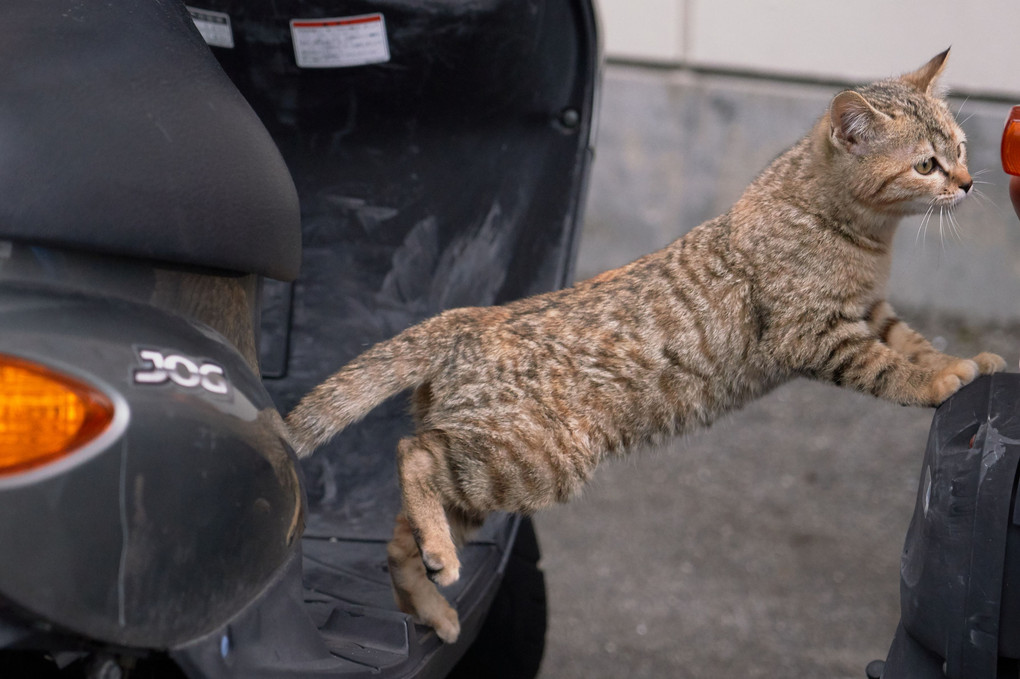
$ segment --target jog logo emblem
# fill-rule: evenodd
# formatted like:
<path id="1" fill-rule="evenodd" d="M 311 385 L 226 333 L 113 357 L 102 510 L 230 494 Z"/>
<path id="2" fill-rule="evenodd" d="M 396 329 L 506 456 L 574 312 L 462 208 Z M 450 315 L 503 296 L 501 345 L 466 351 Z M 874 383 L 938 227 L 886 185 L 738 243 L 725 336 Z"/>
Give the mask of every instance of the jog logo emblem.
<path id="1" fill-rule="evenodd" d="M 133 379 L 136 384 L 149 384 L 156 385 L 171 382 L 182 388 L 191 389 L 199 388 L 214 394 L 226 394 L 229 390 L 229 385 L 222 367 L 210 361 L 199 361 L 177 354 L 167 354 L 154 350 L 140 349 L 137 354 L 144 367 L 133 370 Z"/>

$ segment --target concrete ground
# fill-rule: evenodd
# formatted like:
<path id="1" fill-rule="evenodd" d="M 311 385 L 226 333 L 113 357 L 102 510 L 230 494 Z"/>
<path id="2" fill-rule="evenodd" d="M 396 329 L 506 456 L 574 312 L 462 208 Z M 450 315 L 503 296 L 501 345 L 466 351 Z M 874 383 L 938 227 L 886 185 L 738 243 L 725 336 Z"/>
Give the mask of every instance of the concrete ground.
<path id="1" fill-rule="evenodd" d="M 798 379 L 698 434 L 603 467 L 581 501 L 540 514 L 537 520 L 550 599 L 550 628 L 541 679 L 795 677 L 862 678 L 868 661 L 885 657 L 898 617 L 898 567 L 903 540 L 913 509 L 931 410 L 903 408 L 823 384 Z M 625 69 L 610 69 L 605 86 L 602 127 L 579 273 L 583 277 L 605 267 L 613 257 L 627 259 L 636 241 L 654 247 L 664 244 L 655 231 L 667 218 L 656 205 L 685 200 L 663 184 L 658 195 L 635 178 L 621 179 L 644 141 L 633 136 L 631 108 L 635 81 Z M 1020 340 L 1016 305 L 987 304 L 975 315 L 960 314 L 960 299 L 984 294 L 980 285 L 947 291 L 960 277 L 949 276 L 925 296 L 913 295 L 907 301 L 936 300 L 901 309 L 909 320 L 953 354 L 970 355 L 980 350 L 998 351 L 1016 371 Z M 945 277 L 943 266 L 970 269 L 970 280 L 979 281 L 984 245 L 969 246 L 967 234 L 963 244 L 948 242 L 928 268 Z M 673 189 L 682 193 L 691 184 L 700 192 L 691 199 L 708 209 L 723 200 L 710 185 L 680 176 Z M 763 167 L 757 157 L 775 154 L 798 135 L 782 141 L 766 140 L 754 154 L 758 166 L 743 168 L 747 180 Z M 1000 300 L 1015 300 L 1016 279 L 1007 276 L 992 292 Z M 708 100 L 729 102 L 739 95 L 713 92 L 709 82 Z M 741 118 L 740 109 L 723 107 L 732 120 Z M 777 94 L 772 110 L 790 107 Z M 808 92 L 823 108 L 828 97 Z M 628 201 L 635 205 L 632 220 L 625 215 Z M 724 188 L 738 181 L 727 175 Z"/>

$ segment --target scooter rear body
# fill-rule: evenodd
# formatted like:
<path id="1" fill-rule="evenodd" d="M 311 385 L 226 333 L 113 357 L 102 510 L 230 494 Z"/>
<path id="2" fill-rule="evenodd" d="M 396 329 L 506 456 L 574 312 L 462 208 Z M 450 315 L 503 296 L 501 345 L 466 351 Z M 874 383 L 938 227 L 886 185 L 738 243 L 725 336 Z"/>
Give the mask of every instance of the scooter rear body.
<path id="1" fill-rule="evenodd" d="M 0 476 L 0 588 L 5 604 L 27 621 L 44 621 L 68 634 L 81 635 L 114 645 L 166 648 L 193 638 L 197 630 L 212 630 L 254 598 L 297 547 L 302 525 L 301 490 L 292 455 L 281 436 L 280 418 L 253 369 L 236 345 L 197 319 L 178 315 L 189 303 L 214 304 L 214 297 L 251 325 L 251 309 L 235 303 L 257 292 L 254 276 L 217 277 L 15 244 L 0 263 L 0 354 L 76 378 L 103 393 L 113 405 L 113 421 L 100 436 L 62 459 L 36 469 Z"/>
<path id="2" fill-rule="evenodd" d="M 93 649 L 135 649 L 128 654 L 163 651 L 219 628 L 250 604 L 298 553 L 304 510 L 298 472 L 278 414 L 259 379 L 256 352 L 260 275 L 287 277 L 296 274 L 301 253 L 297 196 L 284 163 L 261 123 L 207 53 L 183 5 L 154 2 L 133 7 L 10 3 L 3 8 L 4 101 L 0 108 L 0 142 L 4 146 L 0 186 L 0 360 L 5 376 L 4 427 L 26 413 L 42 418 L 31 393 L 6 390 L 20 368 L 82 384 L 110 402 L 113 416 L 101 434 L 45 465 L 0 469 L 0 647 L 47 654 L 70 666 Z M 240 236 L 259 238 L 270 254 Z"/>
<path id="3" fill-rule="evenodd" d="M 517 517 L 495 517 L 465 551 L 463 580 L 447 594 L 459 609 L 466 632 L 454 647 L 395 609 L 385 570 L 385 545 L 398 502 L 392 455 L 396 440 L 409 426 L 402 403 L 392 402 L 301 467 L 287 446 L 278 411 L 366 346 L 446 307 L 497 302 L 563 285 L 570 279 L 591 141 L 599 58 L 591 4 L 482 2 L 447 8 L 397 2 L 361 5 L 214 3 L 189 10 L 169 0 L 126 9 L 85 3 L 60 10 L 27 1 L 5 9 L 4 43 L 11 52 L 0 121 L 6 152 L 0 186 L 0 355 L 79 380 L 115 404 L 112 422 L 99 437 L 57 461 L 23 473 L 0 473 L 0 657 L 0 670 L 5 658 L 44 655 L 55 677 L 102 672 L 101 658 L 122 670 L 152 666 L 194 677 L 445 676 L 481 629 L 521 527 Z M 352 69 L 298 66 L 293 20 L 320 20 L 355 11 L 386 17 L 389 60 Z M 194 23 L 227 20 L 233 47 L 211 47 L 247 102 L 216 66 Z"/>

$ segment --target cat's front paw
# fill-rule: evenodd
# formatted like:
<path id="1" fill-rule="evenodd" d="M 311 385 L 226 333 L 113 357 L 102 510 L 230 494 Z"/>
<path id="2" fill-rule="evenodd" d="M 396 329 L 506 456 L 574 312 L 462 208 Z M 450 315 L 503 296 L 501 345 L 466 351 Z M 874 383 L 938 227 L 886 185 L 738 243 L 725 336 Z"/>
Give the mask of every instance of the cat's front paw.
<path id="1" fill-rule="evenodd" d="M 983 352 L 970 359 L 977 363 L 979 374 L 990 374 L 1004 370 L 1006 366 L 1006 361 L 1000 356 L 996 354 L 988 352 Z"/>
<path id="2" fill-rule="evenodd" d="M 967 359 L 957 359 L 947 365 L 936 373 L 930 385 L 932 405 L 939 405 L 963 386 L 973 381 L 979 373 L 979 367 L 975 360 Z"/>

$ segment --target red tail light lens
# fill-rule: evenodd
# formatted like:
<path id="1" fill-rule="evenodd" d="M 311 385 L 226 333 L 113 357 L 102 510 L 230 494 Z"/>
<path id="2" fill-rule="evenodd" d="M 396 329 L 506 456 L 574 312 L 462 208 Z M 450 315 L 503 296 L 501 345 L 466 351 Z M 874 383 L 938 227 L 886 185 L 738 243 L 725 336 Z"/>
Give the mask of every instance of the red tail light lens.
<path id="1" fill-rule="evenodd" d="M 1003 168 L 1006 173 L 1016 176 L 1020 176 L 1020 106 L 1014 106 L 1011 110 L 1006 122 L 1001 145 L 1001 156 Z"/>
<path id="2" fill-rule="evenodd" d="M 75 379 L 22 359 L 0 355 L 0 476 L 27 470 L 46 464 L 75 451 L 104 432 L 113 420 L 114 408 L 109 399 L 95 389 Z"/>

